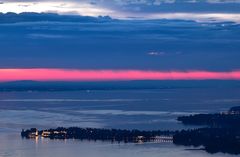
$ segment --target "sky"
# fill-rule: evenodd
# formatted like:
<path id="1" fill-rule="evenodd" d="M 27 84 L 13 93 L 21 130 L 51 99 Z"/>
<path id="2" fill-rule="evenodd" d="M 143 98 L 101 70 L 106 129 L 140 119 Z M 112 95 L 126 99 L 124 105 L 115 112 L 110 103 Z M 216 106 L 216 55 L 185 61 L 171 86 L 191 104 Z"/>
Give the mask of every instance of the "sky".
<path id="1" fill-rule="evenodd" d="M 172 72 L 167 71 L 163 72 L 159 71 L 155 71 L 133 70 L 75 70 L 53 69 L 0 69 L 1 76 L 0 81 L 4 82 L 7 81 L 25 80 L 44 81 L 113 81 L 118 80 L 122 81 L 133 80 L 204 80 L 208 79 L 221 80 L 240 80 L 240 71 L 224 72 L 220 72 L 198 71 L 187 71 L 183 72 L 179 71 L 170 71 Z"/>
<path id="2" fill-rule="evenodd" d="M 66 81 L 111 80 L 201 80 L 207 79 L 234 80 L 239 80 L 240 66 L 239 60 L 240 56 L 240 0 L 111 0 L 61 0 L 1 0 L 0 5 L 0 81 L 33 80 L 41 81 L 56 80 Z"/>
<path id="3" fill-rule="evenodd" d="M 142 18 L 147 19 L 164 18 L 168 18 L 170 19 L 175 18 L 182 19 L 207 20 L 211 19 L 220 20 L 224 20 L 239 21 L 240 5 L 240 0 L 2 0 L 0 7 L 1 12 L 18 12 L 16 13 L 25 12 L 53 12 L 61 14 L 76 14 L 92 16 L 106 15 L 110 15 L 115 18 Z"/>

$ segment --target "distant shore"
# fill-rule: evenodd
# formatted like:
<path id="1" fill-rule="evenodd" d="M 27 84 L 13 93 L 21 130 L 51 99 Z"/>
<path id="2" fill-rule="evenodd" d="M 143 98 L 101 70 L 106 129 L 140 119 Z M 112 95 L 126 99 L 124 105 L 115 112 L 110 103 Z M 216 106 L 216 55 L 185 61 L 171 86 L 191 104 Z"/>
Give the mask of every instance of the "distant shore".
<path id="1" fill-rule="evenodd" d="M 158 130 L 150 131 L 130 130 L 110 129 L 88 128 L 71 127 L 69 128 L 60 127 L 55 129 L 41 130 L 36 129 L 38 128 L 33 128 L 26 130 L 22 130 L 21 135 L 24 138 L 36 138 L 43 137 L 41 138 L 60 139 L 72 139 L 89 140 L 98 141 L 96 140 L 105 141 L 118 142 L 133 143 L 156 142 L 171 142 L 177 145 L 192 146 L 199 150 L 204 150 L 210 153 L 216 153 L 220 152 L 232 154 L 240 154 L 240 126 L 238 125 L 240 121 L 240 107 L 237 106 L 232 108 L 228 111 L 220 113 L 210 114 L 200 114 L 185 116 L 178 117 L 178 121 L 180 121 L 184 124 L 189 125 L 202 125 L 206 127 L 196 129 L 173 131 L 164 131 Z M 204 148 L 199 149 L 200 146 Z"/>
<path id="2" fill-rule="evenodd" d="M 60 128 L 44 130 L 39 130 L 35 128 L 32 128 L 28 130 L 22 130 L 21 135 L 22 137 L 27 138 L 35 138 L 40 137 L 54 139 L 76 139 L 87 140 L 91 140 L 98 141 L 96 140 L 106 141 L 131 143 L 146 142 L 172 142 L 173 140 L 173 136 L 176 132 L 168 131 L 149 131 L 131 130 L 109 129 L 90 128 L 86 128 L 72 127 L 68 128 L 58 127 Z"/>

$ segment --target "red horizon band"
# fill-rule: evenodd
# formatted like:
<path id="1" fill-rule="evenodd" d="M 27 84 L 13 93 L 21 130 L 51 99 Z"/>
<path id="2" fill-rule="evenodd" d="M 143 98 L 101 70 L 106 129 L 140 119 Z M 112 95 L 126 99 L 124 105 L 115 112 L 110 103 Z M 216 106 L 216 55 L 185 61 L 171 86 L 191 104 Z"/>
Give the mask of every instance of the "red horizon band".
<path id="1" fill-rule="evenodd" d="M 100 81 L 135 80 L 214 80 L 240 80 L 240 70 L 225 72 L 203 71 L 196 70 L 182 71 L 162 71 L 140 70 L 89 70 L 67 69 L 61 69 L 39 68 L 34 69 L 0 69 L 0 82 L 13 81 L 27 80 L 38 81 Z"/>

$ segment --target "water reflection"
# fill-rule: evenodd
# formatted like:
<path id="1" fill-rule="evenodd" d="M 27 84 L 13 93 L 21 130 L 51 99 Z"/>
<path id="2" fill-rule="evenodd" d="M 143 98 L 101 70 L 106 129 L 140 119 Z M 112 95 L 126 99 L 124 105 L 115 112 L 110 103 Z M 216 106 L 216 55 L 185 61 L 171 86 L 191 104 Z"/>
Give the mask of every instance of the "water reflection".
<path id="1" fill-rule="evenodd" d="M 198 151 L 186 150 L 186 147 L 178 146 L 169 143 L 159 144 L 121 144 L 105 142 L 98 142 L 74 140 L 52 140 L 39 138 L 34 140 L 21 139 L 19 134 L 22 128 L 28 128 L 35 127 L 41 129 L 51 128 L 60 126 L 67 127 L 75 126 L 84 127 L 100 127 L 136 129 L 156 129 L 179 128 L 184 127 L 175 121 L 176 117 L 181 114 L 187 114 L 197 112 L 216 112 L 236 105 L 236 100 L 239 100 L 240 94 L 240 89 L 225 89 L 224 91 L 216 89 L 177 89 L 173 90 L 112 91 L 94 91 L 89 93 L 84 91 L 66 92 L 34 92 L 30 93 L 22 92 L 0 92 L 0 100 L 49 100 L 47 101 L 0 101 L 0 157 L 50 157 L 54 156 L 61 157 L 73 157 L 77 156 L 90 157 L 157 157 L 161 156 L 166 157 L 184 157 L 188 156 L 195 157 L 229 157 L 232 155 L 222 154 L 218 154 L 210 155 L 203 151 Z M 111 100 L 109 101 L 85 101 L 87 100 Z"/>
<path id="2" fill-rule="evenodd" d="M 102 142 L 98 141 L 96 142 L 92 141 L 70 140 L 52 140 L 44 138 L 38 138 L 34 140 L 28 139 L 21 139 L 18 134 L 14 133 L 10 134 L 5 134 L 1 133 L 0 136 L 1 143 L 0 144 L 0 156 L 3 157 L 49 157 L 53 156 L 64 157 L 75 157 L 76 155 L 86 157 L 92 157 L 96 156 L 101 157 L 147 157 L 160 157 L 158 156 L 170 157 L 174 156 L 181 157 L 191 156 L 192 157 L 230 157 L 230 155 L 223 154 L 219 154 L 211 155 L 201 150 L 197 151 L 186 150 L 186 148 L 181 146 L 175 146 L 170 143 L 154 143 L 142 144 L 118 143 Z"/>

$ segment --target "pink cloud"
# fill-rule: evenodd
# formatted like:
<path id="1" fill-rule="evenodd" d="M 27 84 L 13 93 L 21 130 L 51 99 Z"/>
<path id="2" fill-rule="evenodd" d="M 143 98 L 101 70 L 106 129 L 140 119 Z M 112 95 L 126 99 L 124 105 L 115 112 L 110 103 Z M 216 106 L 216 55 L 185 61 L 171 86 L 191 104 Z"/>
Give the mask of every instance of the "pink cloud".
<path id="1" fill-rule="evenodd" d="M 0 69 L 0 82 L 11 81 L 25 80 L 44 81 L 103 81 L 126 80 L 205 80 L 209 79 L 224 80 L 240 80 L 240 71 L 219 72 L 207 71 L 159 71 L 137 70 L 81 70 L 59 69 L 49 69 Z"/>

